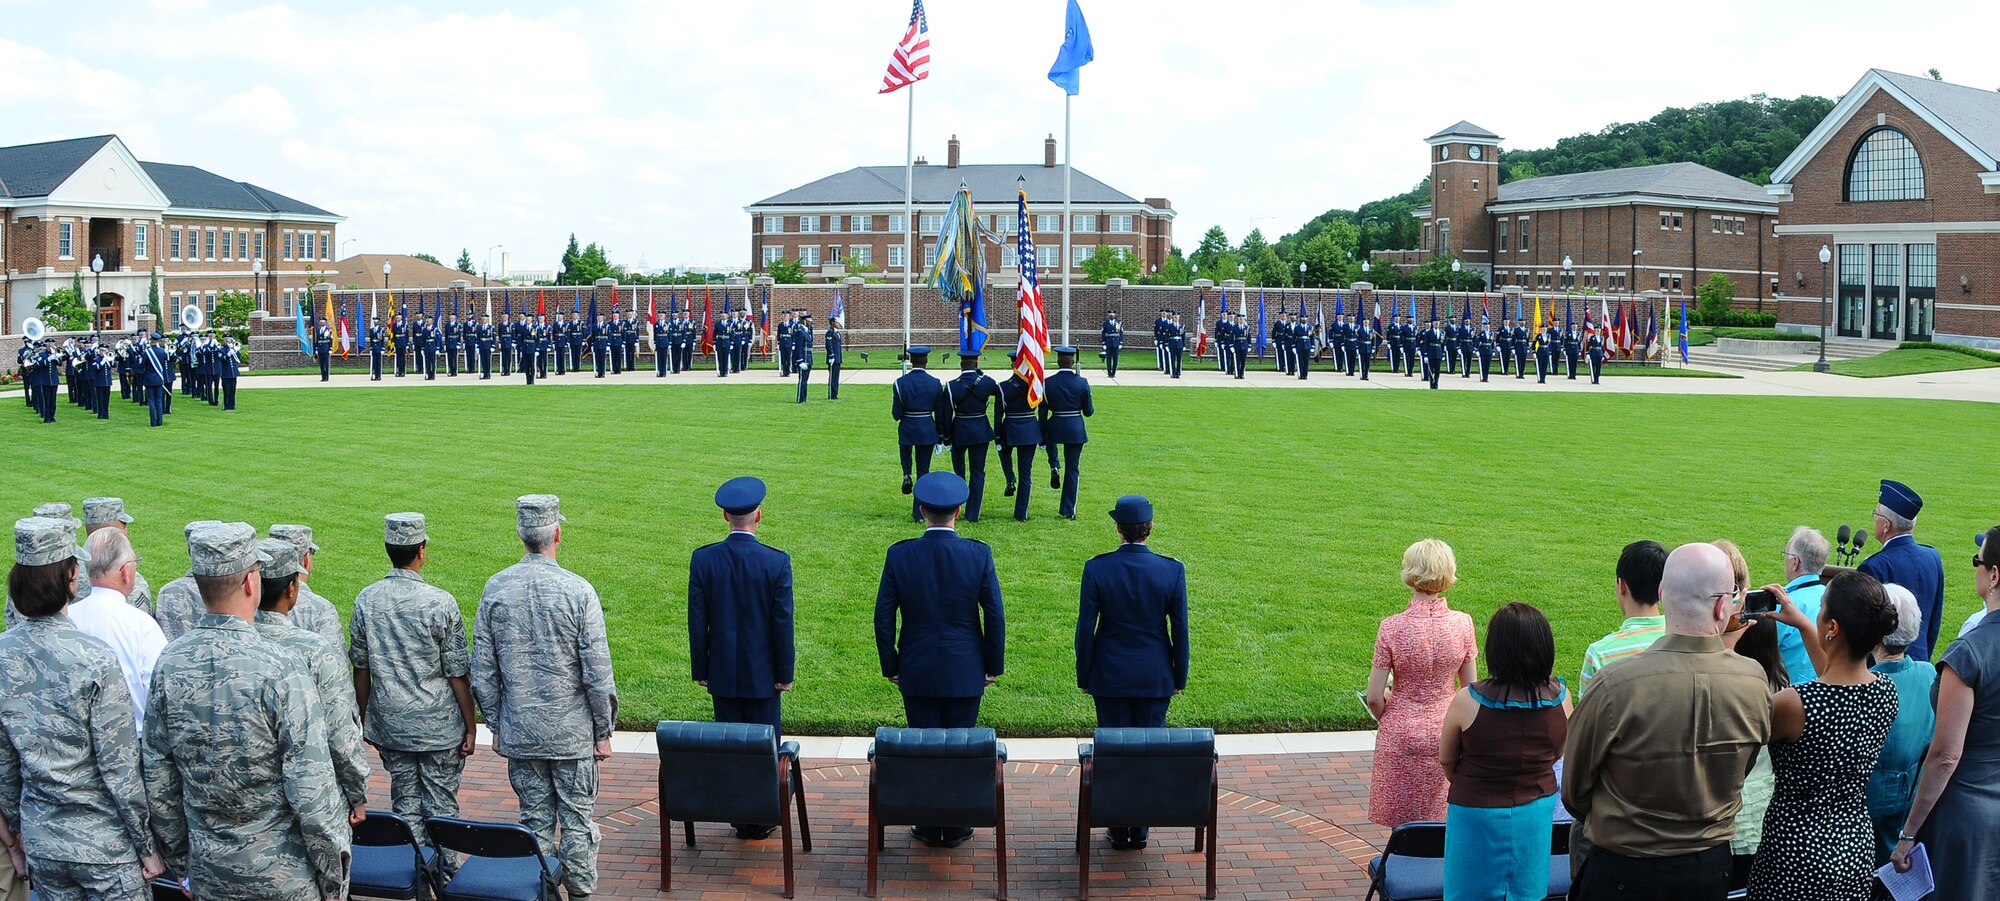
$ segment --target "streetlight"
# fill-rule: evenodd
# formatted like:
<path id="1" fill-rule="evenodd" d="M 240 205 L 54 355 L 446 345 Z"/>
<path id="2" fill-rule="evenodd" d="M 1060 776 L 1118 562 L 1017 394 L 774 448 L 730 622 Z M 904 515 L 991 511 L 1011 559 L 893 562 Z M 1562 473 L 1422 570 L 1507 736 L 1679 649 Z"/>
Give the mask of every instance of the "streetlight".
<path id="1" fill-rule="evenodd" d="M 345 254 L 345 248 L 347 244 L 352 243 L 358 239 L 353 238 L 343 239 L 340 245 L 339 256 L 344 258 Z"/>
<path id="2" fill-rule="evenodd" d="M 384 260 L 381 270 L 383 278 L 384 290 L 389 290 L 389 282 L 392 266 L 390 261 Z"/>
<path id="3" fill-rule="evenodd" d="M 1307 264 L 1304 262 L 1300 262 L 1298 266 L 1300 277 L 1300 286 L 1304 288 L 1305 277 L 1307 270 Z"/>
<path id="4" fill-rule="evenodd" d="M 261 282 L 261 277 L 263 270 L 262 257 L 253 258 L 251 271 L 252 275 L 253 299 L 256 304 L 256 309 L 262 309 Z"/>
<path id="5" fill-rule="evenodd" d="M 1832 255 L 1829 247 L 1824 243 L 1817 254 L 1822 266 L 1822 323 L 1819 356 L 1813 367 L 1814 372 L 1827 372 L 1831 369 L 1826 358 L 1826 348 L 1828 325 L 1830 314 L 1830 301 L 1828 279 L 1828 269 Z"/>
<path id="6" fill-rule="evenodd" d="M 1573 276 L 1573 262 L 1570 256 L 1565 255 L 1561 264 L 1564 275 L 1564 287 L 1566 294 L 1572 292 L 1574 287 Z"/>
<path id="7" fill-rule="evenodd" d="M 91 263 L 91 268 L 94 274 L 95 288 L 95 295 L 90 305 L 92 312 L 94 330 L 97 321 L 101 315 L 101 307 L 103 296 L 101 288 L 101 275 L 104 267 L 104 263 L 101 254 L 94 254 Z"/>
<path id="8" fill-rule="evenodd" d="M 494 249 L 504 249 L 504 244 L 496 244 L 487 249 L 485 262 L 482 267 L 482 288 L 487 287 L 487 275 L 490 271 L 491 256 Z"/>

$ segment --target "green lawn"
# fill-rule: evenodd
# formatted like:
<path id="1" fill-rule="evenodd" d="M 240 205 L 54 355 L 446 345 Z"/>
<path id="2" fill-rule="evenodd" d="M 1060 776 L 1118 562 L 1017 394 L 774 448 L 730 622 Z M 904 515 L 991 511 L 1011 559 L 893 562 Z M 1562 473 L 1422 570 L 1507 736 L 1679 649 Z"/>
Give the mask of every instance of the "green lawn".
<path id="1" fill-rule="evenodd" d="M 1899 348 L 1868 357 L 1830 362 L 1830 371 L 1835 374 L 1856 377 L 1869 378 L 2000 367 L 2000 363 L 1955 351 L 1927 348 Z M 1810 371 L 1812 364 L 1803 364 L 1793 368 L 1799 371 Z"/>
<path id="2" fill-rule="evenodd" d="M 1781 545 L 1794 524 L 1866 524 L 1880 476 L 1903 478 L 1928 498 L 1921 535 L 1954 552 L 1997 515 L 1977 486 L 1987 470 L 1965 442 L 1991 432 L 1992 408 L 1953 402 L 1502 392 L 1164 390 L 1101 387 L 1076 523 L 1059 519 L 1042 471 L 1029 524 L 1010 521 L 997 470 L 990 474 L 987 519 L 964 530 L 995 547 L 1009 614 L 1007 675 L 988 694 L 984 718 L 1010 734 L 1082 733 L 1093 720 L 1089 700 L 1075 688 L 1071 648 L 1078 572 L 1084 560 L 1117 544 L 1106 511 L 1119 493 L 1146 492 L 1160 510 L 1155 546 L 1190 565 L 1194 674 L 1171 719 L 1236 731 L 1366 727 L 1354 694 L 1366 681 L 1375 624 L 1407 600 L 1397 576 L 1402 549 L 1419 537 L 1441 536 L 1457 547 L 1463 582 L 1450 596 L 1480 621 L 1502 602 L 1527 599 L 1555 620 L 1561 673 L 1573 674 L 1586 644 L 1617 625 L 1611 565 L 1624 542 L 1648 536 L 1670 544 L 1728 536 L 1747 548 L 1757 580 L 1777 579 Z M 511 505 L 519 493 L 560 493 L 569 519 L 561 562 L 595 582 L 605 602 L 626 727 L 709 714 L 705 699 L 687 677 L 684 592 L 687 554 L 724 531 L 710 494 L 728 476 L 754 472 L 771 484 L 764 538 L 792 553 L 797 578 L 799 686 L 786 703 L 790 731 L 855 734 L 901 719 L 897 693 L 877 672 L 870 617 L 884 547 L 914 534 L 901 493 L 886 386 L 851 386 L 838 403 L 791 404 L 789 384 L 767 384 L 245 390 L 233 415 L 181 398 L 168 429 L 148 430 L 137 408 L 119 405 L 107 424 L 62 410 L 55 426 L 34 425 L 19 408 L 0 415 L 0 508 L 24 513 L 36 502 L 106 493 L 126 498 L 147 575 L 157 587 L 183 571 L 182 524 L 197 517 L 311 523 L 323 548 L 314 587 L 343 607 L 384 570 L 381 515 L 406 509 L 428 513 L 433 544 L 429 579 L 457 595 L 469 625 L 484 580 L 519 557 Z M 1756 424 L 1864 418 L 1886 432 L 1965 437 L 1904 443 L 1891 464 L 1847 466 L 1852 444 L 1829 434 L 1817 454 L 1801 441 L 1760 437 Z M 1973 608 L 1961 564 L 1948 571 L 1949 629 Z"/>

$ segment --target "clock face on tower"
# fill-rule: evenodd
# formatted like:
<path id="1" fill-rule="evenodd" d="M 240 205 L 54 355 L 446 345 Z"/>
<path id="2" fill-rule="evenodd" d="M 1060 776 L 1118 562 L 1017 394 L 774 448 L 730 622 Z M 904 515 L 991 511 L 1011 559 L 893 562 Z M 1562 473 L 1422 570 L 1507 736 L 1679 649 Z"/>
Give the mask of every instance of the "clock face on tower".
<path id="1" fill-rule="evenodd" d="M 1469 149 L 1469 155 L 1472 160 L 1479 160 L 1482 156 L 1482 148 L 1478 145 L 1472 145 Z"/>

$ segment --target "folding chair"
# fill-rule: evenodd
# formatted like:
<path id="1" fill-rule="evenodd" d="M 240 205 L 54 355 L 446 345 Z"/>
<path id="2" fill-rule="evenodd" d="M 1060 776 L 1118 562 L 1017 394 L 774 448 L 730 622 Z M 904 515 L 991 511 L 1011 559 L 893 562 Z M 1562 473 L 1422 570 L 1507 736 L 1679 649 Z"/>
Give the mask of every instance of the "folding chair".
<path id="1" fill-rule="evenodd" d="M 561 863 L 545 858 L 534 833 L 518 823 L 481 822 L 449 817 L 430 817 L 424 822 L 433 844 L 461 855 L 457 872 L 437 890 L 437 901 L 556 901 L 562 873 Z"/>

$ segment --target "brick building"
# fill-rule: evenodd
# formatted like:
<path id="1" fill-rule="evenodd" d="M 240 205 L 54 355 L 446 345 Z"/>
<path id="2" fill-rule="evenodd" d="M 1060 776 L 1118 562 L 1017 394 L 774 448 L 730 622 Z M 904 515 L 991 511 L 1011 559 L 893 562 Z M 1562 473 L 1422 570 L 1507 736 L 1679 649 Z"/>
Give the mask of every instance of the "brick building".
<path id="1" fill-rule="evenodd" d="M 292 315 L 312 273 L 327 268 L 335 256 L 336 230 L 343 217 L 259 186 L 232 180 L 193 166 L 139 161 L 116 135 L 92 137 L 0 148 L 0 331 L 18 333 L 24 320 L 37 314 L 38 299 L 67 286 L 81 270 L 86 298 L 102 295 L 98 324 L 105 329 L 133 328 L 148 298 L 151 279 L 158 274 L 163 308 L 196 303 L 211 311 L 219 293 L 260 289 L 264 309 L 272 315 Z M 262 280 L 253 277 L 253 261 L 262 261 Z M 102 276 L 92 274 L 93 259 L 103 260 Z"/>
<path id="2" fill-rule="evenodd" d="M 1931 340 L 2000 348 L 2000 93 L 1871 69 L 1773 174 L 1768 192 L 1784 206 L 1785 223 L 1778 227 L 1777 265 L 1789 295 L 1779 304 L 1780 328 L 1816 333 L 1827 320 L 1837 335 L 1883 339 Z M 1824 245 L 1831 258 L 1823 280 L 1819 252 Z"/>
<path id="3" fill-rule="evenodd" d="M 1373 257 L 1410 268 L 1443 253 L 1488 276 L 1489 287 L 1518 286 L 1531 291 L 1573 289 L 1632 295 L 1647 290 L 1689 294 L 1716 272 L 1732 279 L 1740 305 L 1761 307 L 1778 289 L 1772 234 L 1779 207 L 1759 186 L 1695 163 L 1674 163 L 1500 182 L 1500 136 L 1463 120 L 1429 137 L 1432 203 L 1413 211 L 1422 224 L 1424 248 L 1373 253 Z M 1567 282 L 1563 262 L 1572 262 Z"/>
<path id="4" fill-rule="evenodd" d="M 852 258 L 860 264 L 899 279 L 904 268 L 904 166 L 857 166 L 745 206 L 750 216 L 750 251 L 756 272 L 781 259 L 799 259 L 809 277 L 834 281 L 846 274 L 843 261 Z M 1045 141 L 1043 159 L 1038 163 L 964 165 L 956 136 L 948 142 L 946 164 L 938 167 L 918 157 L 913 171 L 917 242 L 921 249 L 917 273 L 935 259 L 937 235 L 947 208 L 961 181 L 971 189 L 975 213 L 1002 236 L 1015 234 L 1017 187 L 1026 189 L 1041 268 L 1060 273 L 1063 177 L 1053 136 Z M 1105 245 L 1135 256 L 1143 273 L 1170 254 L 1174 212 L 1167 198 L 1135 199 L 1076 169 L 1071 176 L 1072 268 Z M 1015 260 L 1011 239 L 1006 247 L 988 245 L 987 263 L 990 273 L 1013 268 Z"/>

